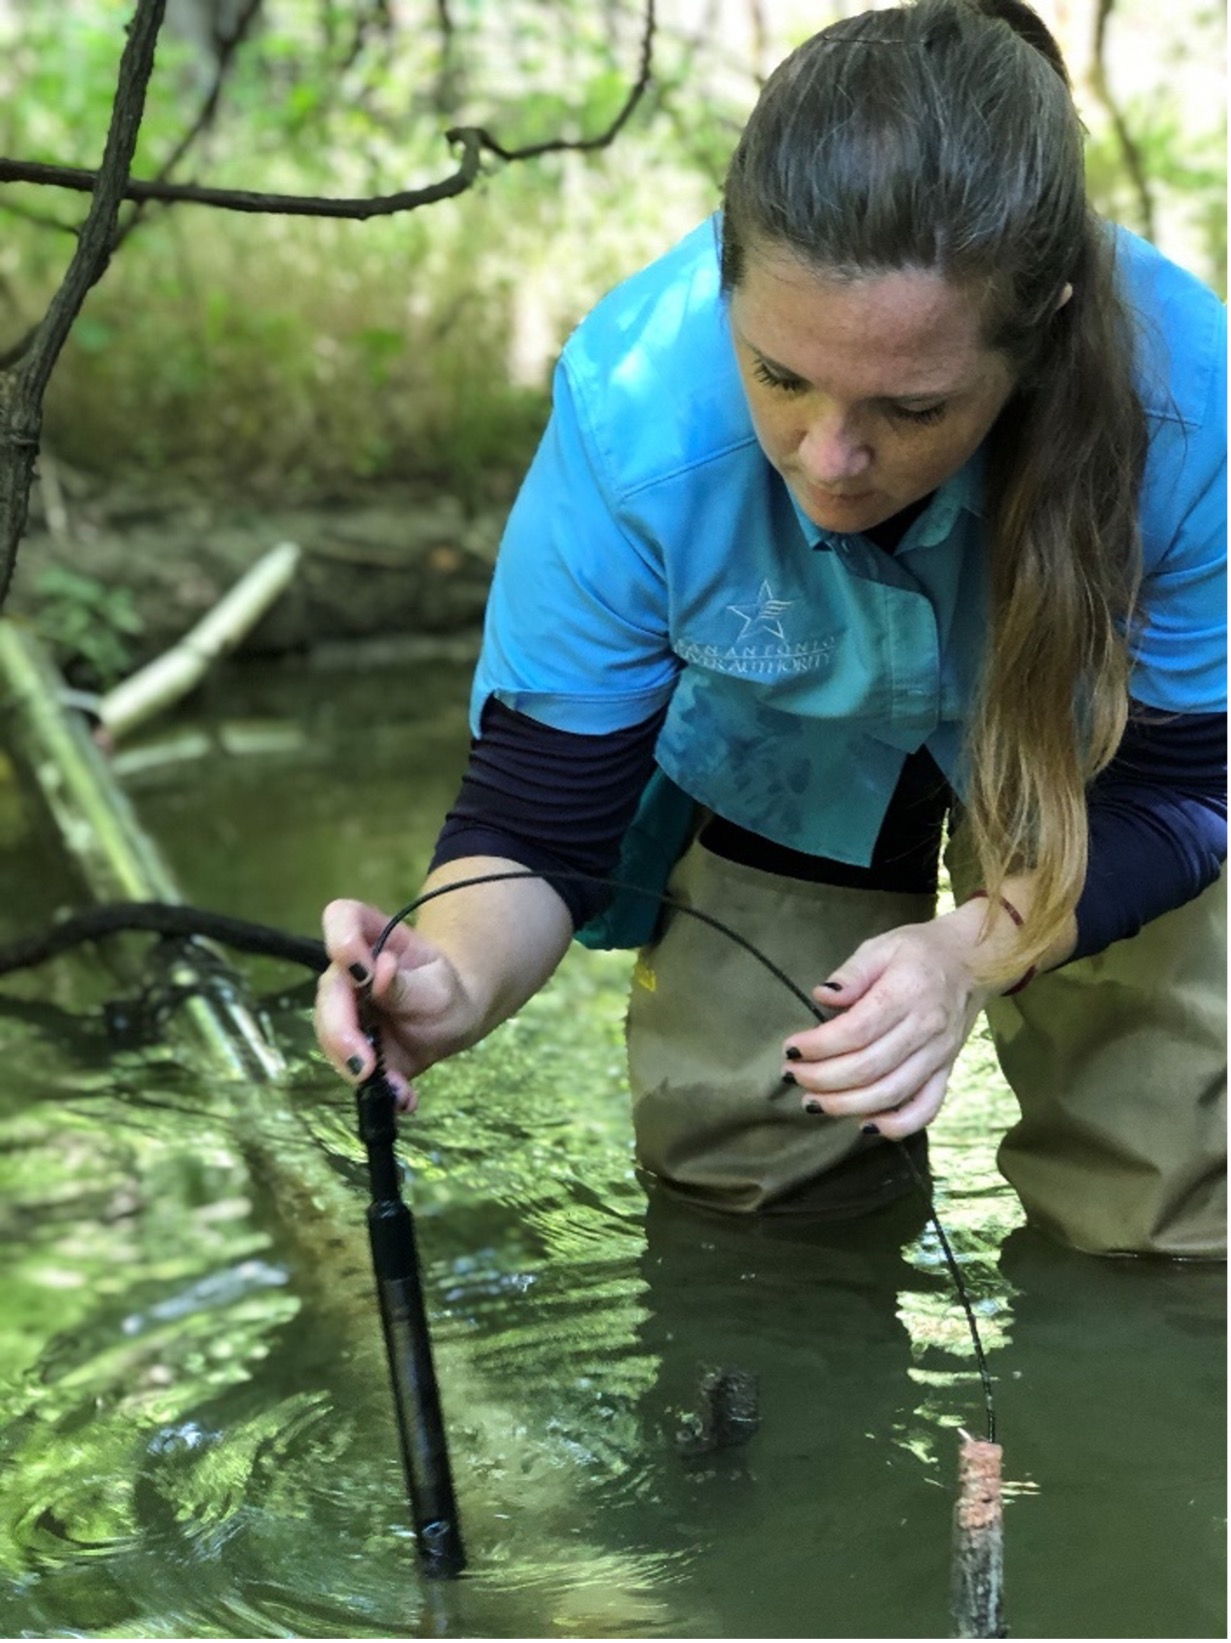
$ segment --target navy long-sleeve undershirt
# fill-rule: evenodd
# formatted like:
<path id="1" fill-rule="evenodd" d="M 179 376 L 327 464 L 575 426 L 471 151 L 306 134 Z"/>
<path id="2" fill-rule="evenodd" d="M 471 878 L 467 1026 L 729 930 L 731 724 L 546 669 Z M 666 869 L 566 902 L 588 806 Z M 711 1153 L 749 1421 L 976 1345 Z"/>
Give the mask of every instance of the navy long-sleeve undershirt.
<path id="1" fill-rule="evenodd" d="M 1074 959 L 1099 951 L 1163 912 L 1190 900 L 1215 879 L 1226 853 L 1226 714 L 1165 715 L 1135 706 L 1120 748 L 1089 792 L 1090 858 L 1086 884 L 1076 911 L 1079 934 Z M 609 875 L 616 867 L 621 841 L 654 765 L 653 750 L 664 712 L 626 729 L 602 735 L 581 735 L 548 727 L 493 700 L 487 703 L 458 797 L 441 831 L 432 865 L 475 855 L 502 856 L 534 870 Z M 948 795 L 939 773 L 925 753 L 908 760 L 868 869 L 785 851 L 716 818 L 705 841 L 720 852 L 784 874 L 871 888 L 928 889 L 935 885 L 936 857 Z M 555 886 L 579 928 L 611 898 L 601 885 L 559 883 Z"/>

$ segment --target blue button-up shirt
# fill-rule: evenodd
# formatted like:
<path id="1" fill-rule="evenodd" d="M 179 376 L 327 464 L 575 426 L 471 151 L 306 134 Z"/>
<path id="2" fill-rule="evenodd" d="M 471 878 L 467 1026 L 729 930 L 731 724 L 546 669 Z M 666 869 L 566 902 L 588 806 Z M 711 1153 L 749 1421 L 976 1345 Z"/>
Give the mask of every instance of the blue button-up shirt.
<path id="1" fill-rule="evenodd" d="M 743 827 L 802 851 L 866 865 L 906 755 L 925 745 L 960 792 L 963 734 L 987 634 L 982 452 L 940 487 L 891 556 L 862 535 L 824 532 L 806 518 L 758 445 L 739 378 L 719 273 L 713 220 L 602 301 L 567 342 L 557 373 L 552 419 L 509 519 L 496 570 L 471 708 L 476 731 L 488 695 L 553 727 L 592 735 L 633 725 L 669 703 L 656 751 L 659 765 L 686 794 Z M 1152 438 L 1141 511 L 1145 556 L 1144 622 L 1135 642 L 1134 696 L 1166 711 L 1215 710 L 1225 705 L 1225 313 L 1213 294 L 1141 240 L 1117 230 L 1120 268 L 1144 335 L 1140 377 Z"/>

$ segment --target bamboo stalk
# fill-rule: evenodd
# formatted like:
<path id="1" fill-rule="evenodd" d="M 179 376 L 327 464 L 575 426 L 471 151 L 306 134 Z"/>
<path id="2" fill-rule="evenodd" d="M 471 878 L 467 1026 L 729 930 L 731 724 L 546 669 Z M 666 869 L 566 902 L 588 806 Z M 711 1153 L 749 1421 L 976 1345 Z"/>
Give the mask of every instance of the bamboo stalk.
<path id="1" fill-rule="evenodd" d="M 977 1440 L 963 1431 L 959 1460 L 959 1489 L 955 1508 L 951 1595 L 951 1636 L 958 1638 L 999 1638 L 1007 1636 L 1003 1608 L 1003 1535 L 1001 1481 L 1002 1447 L 995 1443 Z"/>
<path id="2" fill-rule="evenodd" d="M 297 545 L 285 541 L 266 553 L 177 644 L 104 695 L 97 706 L 102 725 L 115 740 L 182 698 L 199 683 L 219 656 L 234 648 L 275 602 L 292 580 L 302 553 Z"/>

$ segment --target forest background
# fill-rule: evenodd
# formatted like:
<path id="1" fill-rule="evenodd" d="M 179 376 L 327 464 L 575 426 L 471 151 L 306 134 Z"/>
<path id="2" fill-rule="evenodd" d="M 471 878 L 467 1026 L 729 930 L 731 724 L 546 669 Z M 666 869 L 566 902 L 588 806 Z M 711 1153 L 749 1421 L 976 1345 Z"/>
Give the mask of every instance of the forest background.
<path id="1" fill-rule="evenodd" d="M 795 42 L 867 0 L 658 0 L 650 81 L 614 142 L 508 163 L 487 156 L 478 184 L 457 197 L 370 221 L 231 213 L 190 204 L 143 208 L 79 316 L 50 384 L 38 481 L 9 609 L 36 622 L 78 683 L 101 688 L 176 636 L 273 542 L 291 537 L 305 550 L 297 585 L 248 641 L 265 652 L 350 637 L 474 631 L 502 521 L 547 417 L 551 369 L 563 339 L 602 292 L 663 250 L 716 206 L 725 163 L 764 76 Z M 430 184 L 456 168 L 447 129 L 481 125 L 507 147 L 591 137 L 609 128 L 639 77 L 647 12 L 636 0 L 170 0 L 131 175 L 238 189 L 333 197 L 385 195 Z M 1088 130 L 1088 172 L 1097 205 L 1225 293 L 1225 6 L 1201 0 L 1035 0 L 1066 52 Z M 131 0 L 0 0 L 0 154 L 94 168 L 102 152 Z M 0 364 L 11 360 L 60 281 L 89 198 L 30 183 L 0 185 Z"/>

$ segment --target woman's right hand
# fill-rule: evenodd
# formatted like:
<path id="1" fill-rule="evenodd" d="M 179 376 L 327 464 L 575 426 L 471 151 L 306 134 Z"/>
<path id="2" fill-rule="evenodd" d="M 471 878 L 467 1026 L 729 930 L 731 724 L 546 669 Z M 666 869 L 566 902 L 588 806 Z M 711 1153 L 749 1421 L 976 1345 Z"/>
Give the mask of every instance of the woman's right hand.
<path id="1" fill-rule="evenodd" d="M 360 996 L 371 977 L 370 1001 L 378 1019 L 387 1076 L 403 1111 L 414 1109 L 416 1097 L 409 1081 L 437 1061 L 470 1043 L 477 1030 L 474 1007 L 452 961 L 435 945 L 405 923 L 395 927 L 378 957 L 373 958 L 373 946 L 388 920 L 379 910 L 355 900 L 334 900 L 323 911 L 325 947 L 331 963 L 318 982 L 314 1020 L 319 1045 L 338 1073 L 353 1084 L 372 1073 L 375 1055 L 360 1022 Z"/>

